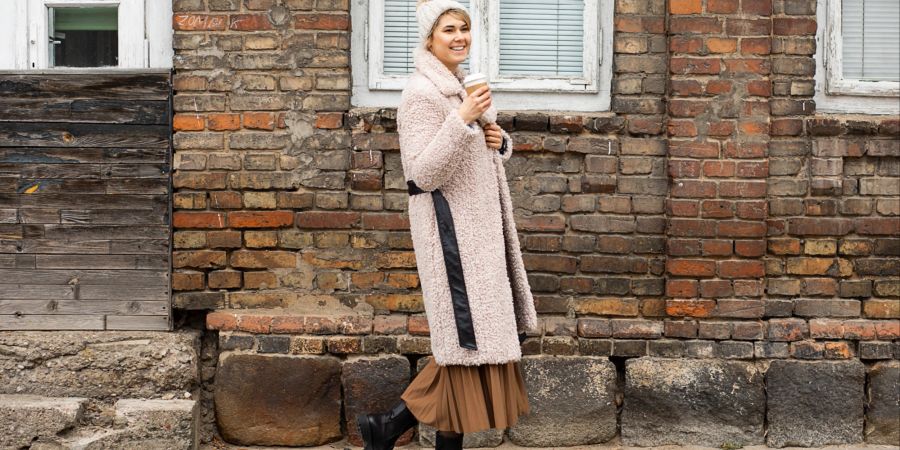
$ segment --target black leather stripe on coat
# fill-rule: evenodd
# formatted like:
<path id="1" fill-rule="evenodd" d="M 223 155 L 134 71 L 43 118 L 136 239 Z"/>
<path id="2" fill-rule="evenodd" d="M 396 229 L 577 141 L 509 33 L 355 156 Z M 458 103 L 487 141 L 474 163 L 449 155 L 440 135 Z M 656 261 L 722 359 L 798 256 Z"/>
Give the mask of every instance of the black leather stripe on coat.
<path id="1" fill-rule="evenodd" d="M 468 298 L 453 220 L 449 204 L 439 189 L 431 191 L 442 248 L 451 296 L 459 343 L 461 347 L 477 351 L 477 346 Z M 411 180 L 407 182 L 410 196 L 427 192 L 417 187 Z"/>

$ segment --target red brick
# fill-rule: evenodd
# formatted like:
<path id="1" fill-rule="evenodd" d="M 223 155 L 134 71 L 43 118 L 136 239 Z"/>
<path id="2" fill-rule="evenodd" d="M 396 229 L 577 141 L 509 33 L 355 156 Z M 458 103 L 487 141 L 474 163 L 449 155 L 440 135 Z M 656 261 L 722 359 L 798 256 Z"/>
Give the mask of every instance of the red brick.
<path id="1" fill-rule="evenodd" d="M 225 215 L 221 213 L 201 212 L 175 212 L 173 215 L 173 227 L 181 229 L 190 228 L 225 228 Z"/>
<path id="2" fill-rule="evenodd" d="M 701 280 L 700 285 L 700 289 L 701 297 L 706 298 L 721 298 L 733 296 L 733 289 L 731 281 L 727 280 Z"/>
<path id="3" fill-rule="evenodd" d="M 699 213 L 699 202 L 695 200 L 670 199 L 666 201 L 667 213 L 672 216 L 681 217 L 696 217 Z"/>
<path id="4" fill-rule="evenodd" d="M 337 129 L 343 127 L 343 113 L 326 112 L 322 112 L 317 114 L 316 121 L 316 128 L 325 129 Z"/>
<path id="5" fill-rule="evenodd" d="M 768 16 L 772 14 L 773 9 L 772 0 L 741 0 L 741 11 L 746 14 L 754 14 L 764 16 Z"/>
<path id="6" fill-rule="evenodd" d="M 173 17 L 173 26 L 175 31 L 221 31 L 226 29 L 227 20 L 227 16 L 223 15 L 197 14 L 175 14 Z"/>
<path id="7" fill-rule="evenodd" d="M 771 69 L 769 61 L 765 59 L 756 59 L 741 58 L 737 59 L 725 59 L 725 74 L 745 74 L 747 73 L 765 75 L 770 73 Z"/>
<path id="8" fill-rule="evenodd" d="M 749 55 L 768 55 L 771 51 L 771 40 L 768 38 L 742 38 L 740 44 L 740 49 L 742 54 Z"/>
<path id="9" fill-rule="evenodd" d="M 204 279 L 204 274 L 201 272 L 172 272 L 172 289 L 176 291 L 183 291 L 202 290 L 205 288 Z"/>
<path id="10" fill-rule="evenodd" d="M 711 80 L 707 83 L 706 92 L 709 94 L 716 95 L 721 94 L 730 93 L 733 87 L 733 82 L 726 80 Z"/>
<path id="11" fill-rule="evenodd" d="M 731 136 L 734 132 L 735 126 L 733 121 L 719 121 L 715 122 L 710 122 L 708 125 L 707 134 L 712 137 L 724 137 Z"/>
<path id="12" fill-rule="evenodd" d="M 210 193 L 210 207 L 214 209 L 238 209 L 242 207 L 242 198 L 240 192 L 228 191 L 218 191 Z"/>
<path id="13" fill-rule="evenodd" d="M 672 80 L 670 83 L 672 94 L 678 96 L 699 96 L 702 92 L 702 86 L 697 80 Z"/>
<path id="14" fill-rule="evenodd" d="M 768 203 L 764 200 L 759 201 L 745 201 L 737 202 L 737 209 L 736 207 L 737 217 L 743 219 L 753 219 L 760 220 L 765 219 L 768 215 Z"/>
<path id="15" fill-rule="evenodd" d="M 768 242 L 768 251 L 773 254 L 778 255 L 799 255 L 801 251 L 801 244 L 799 239 L 788 238 L 790 239 L 770 239 Z"/>
<path id="16" fill-rule="evenodd" d="M 795 18 L 773 18 L 773 31 L 775 35 L 788 36 L 811 35 L 815 35 L 817 28 L 817 23 L 815 19 Z"/>
<path id="17" fill-rule="evenodd" d="M 747 83 L 747 90 L 750 95 L 758 96 L 763 97 L 770 97 L 772 94 L 771 82 L 767 80 L 752 80 Z"/>
<path id="18" fill-rule="evenodd" d="M 289 211 L 262 211 L 256 212 L 242 211 L 228 213 L 228 225 L 232 228 L 274 228 L 290 226 L 293 222 L 294 214 Z"/>
<path id="19" fill-rule="evenodd" d="M 802 319 L 789 318 L 787 319 L 770 319 L 768 323 L 767 338 L 772 341 L 796 341 L 806 338 L 809 332 L 807 322 Z"/>
<path id="20" fill-rule="evenodd" d="M 716 183 L 711 181 L 706 181 L 682 179 L 676 182 L 671 188 L 670 193 L 672 197 L 705 198 L 711 198 L 716 196 Z"/>
<path id="21" fill-rule="evenodd" d="M 715 270 L 716 262 L 711 260 L 678 259 L 674 260 L 671 259 L 666 262 L 668 273 L 675 276 L 680 276 L 703 277 L 715 275 Z"/>
<path id="22" fill-rule="evenodd" d="M 706 12 L 710 13 L 725 14 L 730 14 L 738 11 L 739 0 L 707 0 L 707 8 Z"/>
<path id="23" fill-rule="evenodd" d="M 679 317 L 683 316 L 692 317 L 709 317 L 714 310 L 716 304 L 715 300 L 683 299 L 666 299 L 666 313 L 670 316 L 674 316 Z"/>
<path id="24" fill-rule="evenodd" d="M 730 218 L 734 216 L 734 201 L 716 200 L 709 200 L 707 201 L 703 201 L 701 207 L 702 217 L 707 218 Z"/>
<path id="25" fill-rule="evenodd" d="M 713 17 L 672 17 L 670 20 L 670 32 L 677 33 L 713 34 L 722 32 L 722 23 L 720 19 Z"/>
<path id="26" fill-rule="evenodd" d="M 691 160 L 669 160 L 669 173 L 672 178 L 699 178 L 701 171 L 701 166 L 699 161 Z"/>
<path id="27" fill-rule="evenodd" d="M 669 108 L 670 112 L 673 117 L 696 117 L 706 112 L 711 107 L 711 102 L 704 100 L 684 100 L 675 98 L 669 101 Z"/>
<path id="28" fill-rule="evenodd" d="M 738 240 L 734 242 L 735 250 L 735 254 L 742 257 L 760 257 L 765 255 L 766 249 L 766 242 L 763 240 Z"/>
<path id="29" fill-rule="evenodd" d="M 722 221 L 718 223 L 718 236 L 727 237 L 762 237 L 766 235 L 767 228 L 765 222 L 737 221 Z"/>
<path id="30" fill-rule="evenodd" d="M 770 132 L 772 136 L 797 136 L 803 133 L 803 121 L 799 119 L 774 119 L 771 121 Z"/>
<path id="31" fill-rule="evenodd" d="M 208 117 L 208 129 L 215 131 L 219 131 L 236 130 L 240 129 L 240 114 L 210 114 Z"/>
<path id="32" fill-rule="evenodd" d="M 753 181 L 741 182 L 723 181 L 719 183 L 719 194 L 723 197 L 763 198 L 766 194 L 767 184 L 765 181 L 761 181 L 757 182 Z"/>
<path id="33" fill-rule="evenodd" d="M 409 315 L 407 328 L 410 335 L 415 335 L 426 336 L 430 335 L 430 330 L 426 316 L 419 316 L 414 315 L 410 316 Z"/>
<path id="34" fill-rule="evenodd" d="M 250 31 L 269 30 L 273 29 L 272 24 L 267 15 L 263 14 L 237 14 L 230 17 L 229 29 L 237 31 Z"/>
<path id="35" fill-rule="evenodd" d="M 684 75 L 691 74 L 706 74 L 710 75 L 719 74 L 721 70 L 720 60 L 717 58 L 696 58 L 674 57 L 670 59 L 670 67 L 671 73 Z"/>
<path id="36" fill-rule="evenodd" d="M 718 143 L 714 142 L 673 140 L 669 144 L 669 155 L 677 157 L 708 158 L 714 158 L 719 156 L 719 148 Z"/>
<path id="37" fill-rule="evenodd" d="M 364 213 L 362 216 L 362 228 L 366 229 L 389 230 L 408 230 L 410 227 L 408 216 L 404 213 Z"/>
<path id="38" fill-rule="evenodd" d="M 733 38 L 706 38 L 706 46 L 709 52 L 716 53 L 730 53 L 734 52 L 737 48 L 737 40 Z"/>
<path id="39" fill-rule="evenodd" d="M 685 239 L 671 238 L 666 241 L 667 253 L 672 256 L 696 256 L 700 254 L 700 239 Z"/>
<path id="40" fill-rule="evenodd" d="M 350 228 L 359 223 L 361 214 L 357 212 L 341 212 L 319 211 L 306 211 L 297 213 L 296 222 L 298 228 Z"/>
<path id="41" fill-rule="evenodd" d="M 243 125 L 246 129 L 269 130 L 274 130 L 275 126 L 275 119 L 273 113 L 253 112 L 243 113 Z"/>
<path id="42" fill-rule="evenodd" d="M 669 120 L 667 129 L 670 136 L 683 137 L 693 137 L 697 136 L 697 129 L 694 121 L 690 120 Z"/>
<path id="43" fill-rule="evenodd" d="M 205 127 L 205 119 L 203 115 L 185 114 L 176 114 L 173 119 L 173 129 L 176 131 L 202 131 Z"/>
<path id="44" fill-rule="evenodd" d="M 234 314 L 220 311 L 215 311 L 206 315 L 206 328 L 210 330 L 232 331 L 237 329 L 237 319 Z"/>
<path id="45" fill-rule="evenodd" d="M 770 19 L 733 19 L 729 18 L 726 27 L 726 33 L 730 36 L 766 36 L 770 35 L 771 23 Z"/>
<path id="46" fill-rule="evenodd" d="M 697 54 L 702 50 L 703 40 L 697 37 L 679 36 L 671 36 L 669 44 L 670 50 L 674 53 L 686 53 Z"/>
<path id="47" fill-rule="evenodd" d="M 669 10 L 671 14 L 679 15 L 686 14 L 698 14 L 702 12 L 702 4 L 701 0 L 669 0 Z"/>
<path id="48" fill-rule="evenodd" d="M 349 30 L 349 16 L 346 14 L 331 14 L 309 13 L 302 13 L 294 16 L 293 25 L 295 29 L 335 30 Z"/>
<path id="49" fill-rule="evenodd" d="M 635 17 L 631 16 L 617 15 L 615 18 L 615 30 L 620 32 L 637 33 L 655 33 L 660 34 L 665 32 L 665 19 L 661 17 Z"/>
<path id="50" fill-rule="evenodd" d="M 765 157 L 767 150 L 767 144 L 765 143 L 744 142 L 739 144 L 732 142 L 730 142 L 725 144 L 723 156 L 729 158 L 760 158 Z"/>
<path id="51" fill-rule="evenodd" d="M 900 235 L 900 218 L 863 218 L 856 221 L 856 233 L 863 235 L 880 235 L 895 236 Z"/>
<path id="52" fill-rule="evenodd" d="M 705 161 L 703 164 L 703 175 L 710 177 L 733 177 L 735 172 L 735 163 L 732 161 Z"/>
<path id="53" fill-rule="evenodd" d="M 729 240 L 703 240 L 701 243 L 701 252 L 703 256 L 729 256 L 732 254 L 733 242 Z"/>
<path id="54" fill-rule="evenodd" d="M 666 287 L 666 291 L 665 295 L 668 297 L 691 298 L 697 297 L 698 293 L 698 282 L 695 280 L 689 280 L 676 279 L 672 280 L 667 280 Z"/>
<path id="55" fill-rule="evenodd" d="M 765 276 L 765 269 L 763 261 L 726 260 L 718 262 L 718 273 L 720 277 L 727 278 L 760 278 Z"/>

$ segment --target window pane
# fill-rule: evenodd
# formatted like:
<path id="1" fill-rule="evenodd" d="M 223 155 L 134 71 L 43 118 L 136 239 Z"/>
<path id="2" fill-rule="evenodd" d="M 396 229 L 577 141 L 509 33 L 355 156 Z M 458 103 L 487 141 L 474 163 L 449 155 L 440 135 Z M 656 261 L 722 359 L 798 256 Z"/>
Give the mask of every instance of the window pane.
<path id="1" fill-rule="evenodd" d="M 900 81 L 900 3 L 896 0 L 843 0 L 842 5 L 842 61 L 844 77 L 868 81 Z"/>
<path id="2" fill-rule="evenodd" d="M 581 76 L 583 72 L 583 42 L 584 0 L 500 0 L 500 74 L 516 75 Z"/>
<path id="3" fill-rule="evenodd" d="M 50 67 L 97 67 L 118 65 L 118 8 L 114 7 L 57 7 L 49 8 L 50 52 Z"/>
<path id="4" fill-rule="evenodd" d="M 418 43 L 418 27 L 415 14 L 417 0 L 385 0 L 384 27 L 384 73 L 402 75 L 412 73 L 414 66 L 412 51 Z M 461 0 L 460 3 L 469 8 L 469 0 Z M 463 69 L 468 69 L 468 59 L 463 65 Z"/>

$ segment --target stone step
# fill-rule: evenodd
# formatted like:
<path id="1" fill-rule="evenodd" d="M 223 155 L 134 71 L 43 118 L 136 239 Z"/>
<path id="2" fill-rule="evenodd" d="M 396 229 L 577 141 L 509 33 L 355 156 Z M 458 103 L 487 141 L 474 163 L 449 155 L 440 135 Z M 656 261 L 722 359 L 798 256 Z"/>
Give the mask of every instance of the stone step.
<path id="1" fill-rule="evenodd" d="M 12 395 L 0 394 L 0 448 L 26 448 L 39 441 L 56 438 L 57 434 L 69 429 L 76 427 L 83 413 L 87 398 L 63 398 L 45 397 L 34 395 Z"/>

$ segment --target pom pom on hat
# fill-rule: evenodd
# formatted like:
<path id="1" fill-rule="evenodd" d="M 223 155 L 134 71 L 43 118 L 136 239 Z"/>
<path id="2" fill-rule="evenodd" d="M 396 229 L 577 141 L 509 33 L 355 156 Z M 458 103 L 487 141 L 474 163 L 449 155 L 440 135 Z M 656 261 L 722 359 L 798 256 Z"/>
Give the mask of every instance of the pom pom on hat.
<path id="1" fill-rule="evenodd" d="M 453 9 L 457 9 L 468 12 L 464 5 L 454 0 L 419 0 L 416 11 L 416 15 L 420 40 L 423 44 L 428 37 L 435 23 L 442 14 L 448 10 Z"/>

